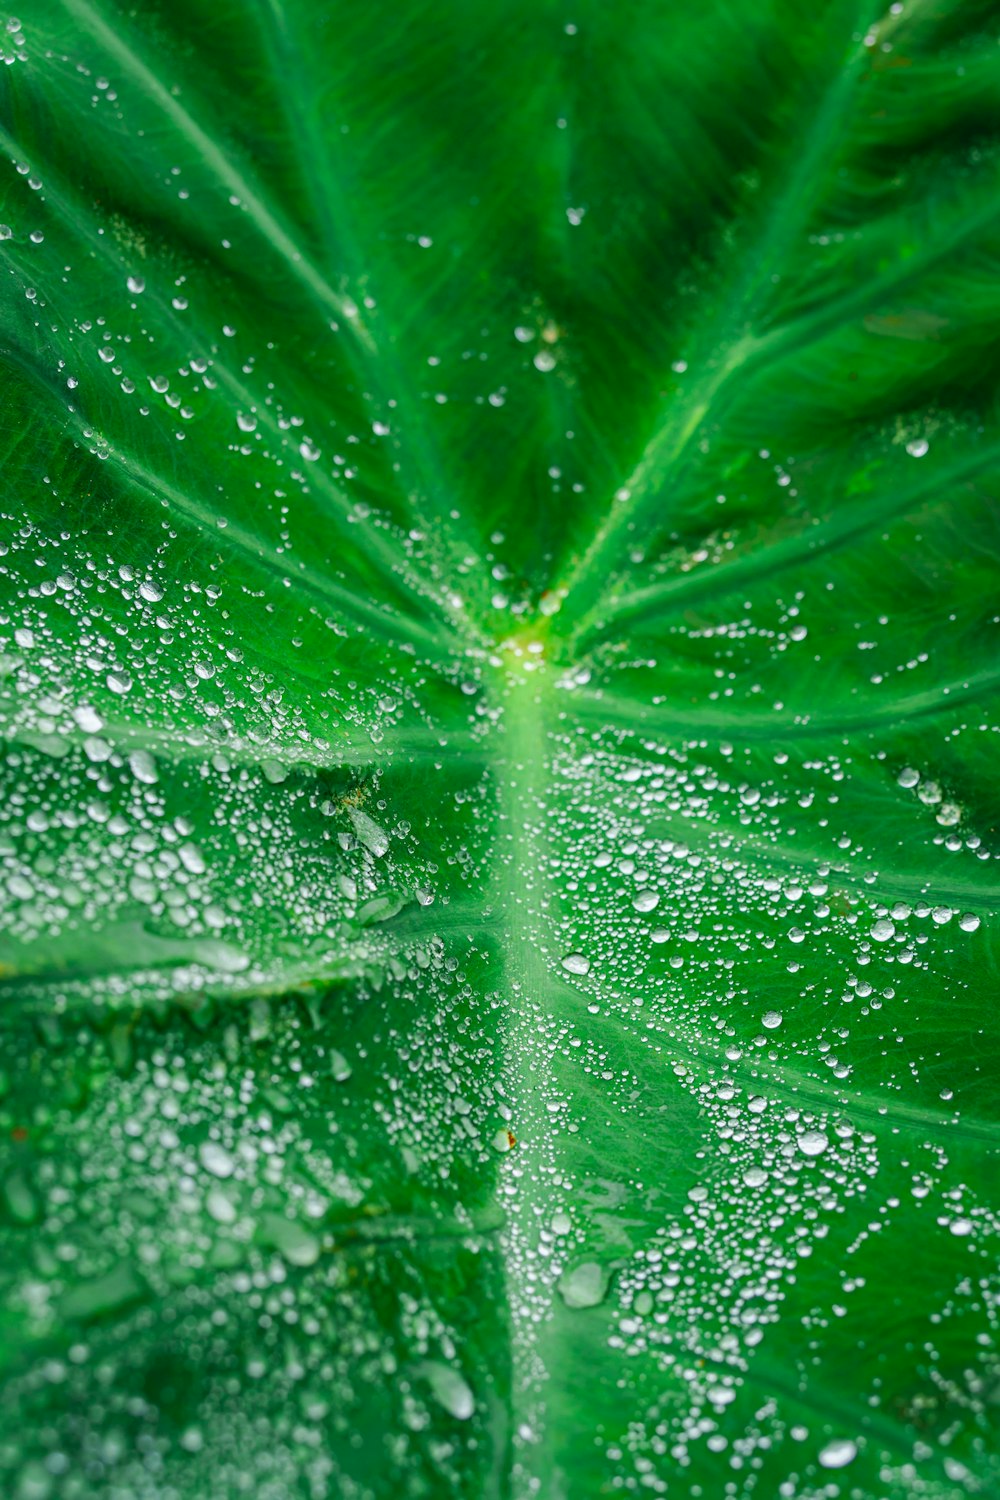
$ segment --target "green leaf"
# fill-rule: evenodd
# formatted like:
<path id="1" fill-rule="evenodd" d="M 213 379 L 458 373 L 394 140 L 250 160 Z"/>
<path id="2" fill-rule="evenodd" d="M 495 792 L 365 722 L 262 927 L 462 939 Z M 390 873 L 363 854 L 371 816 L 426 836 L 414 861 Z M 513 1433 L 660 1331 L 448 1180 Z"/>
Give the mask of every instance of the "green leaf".
<path id="1" fill-rule="evenodd" d="M 976 0 L 869 3 L 708 0 L 708 7 L 483 0 L 372 7 L 258 0 L 120 6 L 113 0 L 41 0 L 3 33 L 3 505 L 0 612 L 2 1077 L 0 1081 L 0 1492 L 17 1500 L 335 1500 L 682 1495 L 714 1500 L 951 1500 L 1000 1487 L 998 1320 L 997 744 L 1000 505 L 1000 68 L 995 9 Z"/>

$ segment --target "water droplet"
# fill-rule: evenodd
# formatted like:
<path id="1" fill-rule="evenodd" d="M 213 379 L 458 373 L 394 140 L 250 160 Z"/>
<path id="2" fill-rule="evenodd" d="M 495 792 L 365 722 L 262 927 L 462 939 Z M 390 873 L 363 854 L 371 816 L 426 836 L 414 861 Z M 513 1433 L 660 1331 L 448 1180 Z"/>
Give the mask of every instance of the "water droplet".
<path id="1" fill-rule="evenodd" d="M 212 1188 L 207 1194 L 205 1202 L 206 1211 L 215 1222 L 222 1224 L 232 1224 L 238 1216 L 236 1206 L 225 1192 L 218 1188 Z"/>
<path id="2" fill-rule="evenodd" d="M 604 1298 L 608 1289 L 610 1278 L 609 1273 L 598 1262 L 588 1261 L 579 1264 L 563 1273 L 558 1280 L 557 1287 L 566 1305 L 574 1309 L 582 1309 L 598 1305 Z"/>
<path id="3" fill-rule="evenodd" d="M 386 832 L 365 813 L 361 809 L 349 808 L 348 813 L 356 835 L 360 843 L 376 857 L 381 858 L 386 854 L 389 848 L 389 838 Z"/>
<path id="4" fill-rule="evenodd" d="M 259 422 L 255 414 L 241 412 L 237 414 L 237 424 L 240 430 L 245 433 L 253 433 L 256 429 Z"/>
<path id="5" fill-rule="evenodd" d="M 571 953 L 562 957 L 561 962 L 562 966 L 566 971 L 575 975 L 584 976 L 590 972 L 591 962 L 585 955 L 578 953 Z"/>
<path id="6" fill-rule="evenodd" d="M 142 293 L 145 289 L 145 278 L 138 276 L 129 276 L 127 279 L 127 287 L 130 292 L 137 295 Z"/>
<path id="7" fill-rule="evenodd" d="M 331 1075 L 335 1082 L 342 1083 L 347 1081 L 352 1075 L 352 1069 L 346 1057 L 336 1049 L 331 1049 L 329 1056 Z"/>
<path id="8" fill-rule="evenodd" d="M 737 1393 L 734 1387 L 716 1384 L 710 1387 L 706 1392 L 707 1398 L 715 1407 L 720 1408 L 726 1406 L 736 1398 Z"/>
<path id="9" fill-rule="evenodd" d="M 260 1239 L 274 1248 L 289 1264 L 304 1268 L 315 1264 L 321 1254 L 321 1243 L 316 1236 L 299 1223 L 278 1214 L 268 1214 L 262 1219 L 258 1229 Z"/>
<path id="10" fill-rule="evenodd" d="M 780 1012 L 772 1010 L 765 1013 L 762 1019 L 762 1024 L 765 1029 L 769 1030 L 773 1030 L 781 1026 L 783 1017 Z"/>
<path id="11" fill-rule="evenodd" d="M 844 1467 L 854 1460 L 857 1454 L 857 1444 L 849 1439 L 835 1439 L 828 1443 L 821 1451 L 818 1457 L 820 1466 L 829 1469 L 836 1469 Z"/>
<path id="12" fill-rule="evenodd" d="M 426 1361 L 419 1368 L 419 1373 L 426 1379 L 432 1395 L 439 1405 L 455 1418 L 462 1421 L 468 1420 L 475 1412 L 475 1400 L 472 1390 L 461 1374 L 449 1366 L 437 1361 Z"/>
<path id="13" fill-rule="evenodd" d="M 148 580 L 141 582 L 138 592 L 140 596 L 147 602 L 153 603 L 158 602 L 163 598 L 164 590 L 158 583 Z"/>
<path id="14" fill-rule="evenodd" d="M 797 1143 L 800 1151 L 805 1155 L 811 1157 L 817 1157 L 828 1149 L 829 1141 L 827 1135 L 821 1131 L 809 1130 L 802 1134 L 798 1139 Z"/>
<path id="15" fill-rule="evenodd" d="M 308 462 L 314 462 L 319 459 L 321 450 L 306 439 L 299 444 L 299 452 L 302 458 Z"/>
<path id="16" fill-rule="evenodd" d="M 885 942 L 890 940 L 895 934 L 895 927 L 893 923 L 886 919 L 880 919 L 873 924 L 870 930 L 870 934 L 873 939 L 880 942 Z"/>
<path id="17" fill-rule="evenodd" d="M 217 1178 L 224 1179 L 231 1177 L 235 1169 L 235 1160 L 231 1154 L 215 1141 L 203 1141 L 199 1148 L 199 1159 L 204 1169 Z"/>
<path id="18" fill-rule="evenodd" d="M 977 915 L 970 913 L 964 913 L 959 920 L 959 925 L 962 930 L 968 932 L 973 932 L 977 930 L 980 925 L 980 919 Z"/>
<path id="19" fill-rule="evenodd" d="M 650 890 L 643 890 L 636 895 L 632 903 L 634 909 L 639 912 L 644 913 L 654 910 L 659 905 L 660 897 L 658 893 Z"/>
<path id="20" fill-rule="evenodd" d="M 148 752 L 140 750 L 132 752 L 129 756 L 129 766 L 135 778 L 142 783 L 151 785 L 156 784 L 159 778 L 155 758 Z"/>
<path id="21" fill-rule="evenodd" d="M 929 450 L 929 444 L 927 440 L 923 438 L 917 438 L 906 443 L 906 452 L 911 456 L 919 458 L 925 456 Z"/>
<path id="22" fill-rule="evenodd" d="M 531 342 L 535 336 L 535 331 L 529 327 L 524 325 L 520 325 L 514 328 L 514 335 L 518 342 L 525 343 Z"/>
<path id="23" fill-rule="evenodd" d="M 556 362 L 556 358 L 549 349 L 541 349 L 533 358 L 533 363 L 536 369 L 542 372 L 548 372 L 555 368 Z"/>

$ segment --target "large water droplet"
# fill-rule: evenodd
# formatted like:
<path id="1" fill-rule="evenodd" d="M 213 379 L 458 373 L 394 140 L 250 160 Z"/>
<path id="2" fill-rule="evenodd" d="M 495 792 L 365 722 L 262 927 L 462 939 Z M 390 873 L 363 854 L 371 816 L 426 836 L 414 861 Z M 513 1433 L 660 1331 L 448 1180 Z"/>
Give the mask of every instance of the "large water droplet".
<path id="1" fill-rule="evenodd" d="M 235 1170 L 235 1159 L 225 1148 L 213 1141 L 208 1140 L 203 1142 L 199 1148 L 199 1159 L 203 1167 L 214 1176 L 221 1179 L 230 1178 Z"/>
<path id="2" fill-rule="evenodd" d="M 441 1407 L 458 1420 L 468 1420 L 475 1412 L 475 1399 L 471 1388 L 459 1372 L 439 1361 L 425 1361 L 420 1368 L 420 1372 L 426 1380 L 432 1395 Z"/>
<path id="3" fill-rule="evenodd" d="M 589 1261 L 578 1264 L 561 1275 L 557 1284 L 559 1292 L 567 1306 L 574 1309 L 581 1309 L 598 1305 L 606 1295 L 610 1280 L 610 1274 L 598 1262 Z"/>
<path id="4" fill-rule="evenodd" d="M 849 1439 L 835 1439 L 828 1443 L 821 1451 L 818 1457 L 820 1466 L 829 1469 L 836 1469 L 841 1468 L 853 1461 L 857 1453 L 857 1446 L 855 1442 Z"/>

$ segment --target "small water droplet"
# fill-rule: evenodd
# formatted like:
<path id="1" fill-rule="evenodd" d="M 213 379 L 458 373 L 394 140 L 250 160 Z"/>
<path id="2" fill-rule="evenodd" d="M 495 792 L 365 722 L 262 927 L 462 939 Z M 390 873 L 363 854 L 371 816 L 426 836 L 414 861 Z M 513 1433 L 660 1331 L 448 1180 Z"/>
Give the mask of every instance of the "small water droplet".
<path id="1" fill-rule="evenodd" d="M 575 975 L 584 976 L 590 972 L 591 962 L 585 955 L 578 953 L 571 953 L 562 957 L 561 962 L 562 966 L 566 971 Z"/>
<path id="2" fill-rule="evenodd" d="M 772 1010 L 765 1013 L 762 1019 L 762 1024 L 765 1029 L 770 1030 L 774 1030 L 781 1026 L 783 1017 L 780 1012 Z"/>

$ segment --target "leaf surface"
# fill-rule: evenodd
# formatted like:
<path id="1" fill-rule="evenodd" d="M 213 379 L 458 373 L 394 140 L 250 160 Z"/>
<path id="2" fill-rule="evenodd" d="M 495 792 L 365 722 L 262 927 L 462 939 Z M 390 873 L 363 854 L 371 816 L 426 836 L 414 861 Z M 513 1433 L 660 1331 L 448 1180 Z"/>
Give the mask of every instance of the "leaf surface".
<path id="1" fill-rule="evenodd" d="M 109 0 L 41 0 L 2 42 L 3 530 L 0 648 L 3 1073 L 0 1079 L 0 1370 L 10 1422 L 0 1445 L 2 1492 L 30 1500 L 595 1496 L 907 1500 L 997 1489 L 997 785 L 999 50 L 991 6 L 713 0 L 706 8 L 495 3 L 357 7 L 274 0 L 120 7 Z"/>

